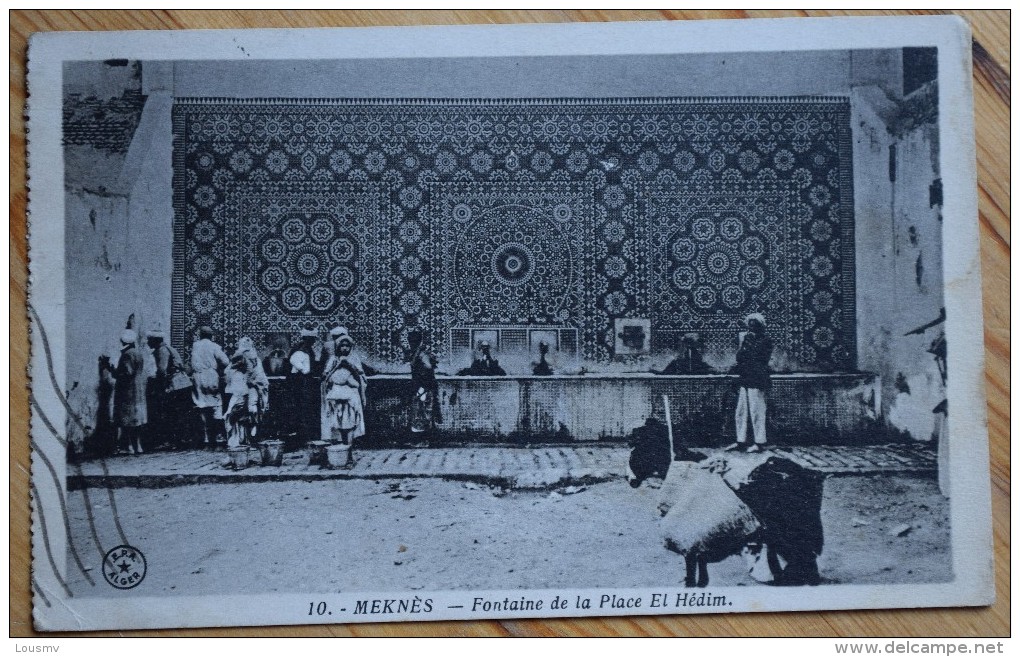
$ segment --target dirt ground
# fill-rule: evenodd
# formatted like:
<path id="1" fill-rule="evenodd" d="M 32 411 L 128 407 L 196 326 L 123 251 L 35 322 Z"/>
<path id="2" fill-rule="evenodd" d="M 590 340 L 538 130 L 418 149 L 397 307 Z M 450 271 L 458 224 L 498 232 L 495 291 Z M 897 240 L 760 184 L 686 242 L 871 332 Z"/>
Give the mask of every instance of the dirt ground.
<path id="1" fill-rule="evenodd" d="M 270 482 L 187 486 L 163 489 L 116 489 L 113 494 L 126 539 L 145 554 L 149 572 L 138 588 L 116 594 L 155 595 L 289 591 L 303 592 L 683 586 L 684 559 L 662 547 L 655 507 L 659 491 L 645 485 L 635 491 L 621 480 L 575 489 L 538 492 L 511 491 L 431 478 L 381 481 Z M 901 476 L 851 476 L 826 479 L 822 514 L 826 545 L 818 564 L 825 583 L 878 583 L 951 581 L 948 504 L 932 479 Z M 111 595 L 115 592 L 102 580 L 100 551 L 95 545 L 81 491 L 69 493 L 69 521 L 77 550 L 97 585 L 91 587 L 69 558 L 70 585 L 77 595 Z M 89 490 L 93 521 L 105 550 L 119 543 L 107 492 Z M 736 556 L 709 566 L 712 586 L 762 586 L 748 576 L 743 557 Z"/>

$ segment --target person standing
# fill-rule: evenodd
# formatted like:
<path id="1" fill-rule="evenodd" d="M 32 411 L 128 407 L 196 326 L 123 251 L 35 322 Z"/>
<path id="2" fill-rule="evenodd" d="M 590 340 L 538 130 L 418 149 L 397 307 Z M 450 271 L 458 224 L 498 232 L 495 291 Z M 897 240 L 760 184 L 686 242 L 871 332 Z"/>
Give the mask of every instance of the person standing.
<path id="1" fill-rule="evenodd" d="M 143 453 L 141 442 L 141 431 L 148 421 L 146 394 L 148 379 L 145 369 L 145 359 L 137 345 L 138 335 L 134 329 L 125 329 L 120 337 L 121 349 L 118 361 L 113 373 L 114 387 L 113 421 L 119 432 L 118 441 L 132 456 Z"/>
<path id="2" fill-rule="evenodd" d="M 336 352 L 325 364 L 324 373 L 324 395 L 331 441 L 350 445 L 355 438 L 365 435 L 365 422 L 364 411 L 366 399 L 367 378 L 361 360 L 352 353 L 354 342 L 345 327 L 335 327 L 330 333 Z"/>
<path id="3" fill-rule="evenodd" d="M 291 398 L 291 391 L 286 378 L 291 369 L 288 350 L 289 346 L 287 338 L 283 336 L 276 336 L 271 345 L 271 352 L 262 360 L 263 370 L 269 381 L 270 395 L 273 401 L 273 410 L 264 415 L 262 425 L 260 429 L 264 435 L 278 439 L 285 440 L 294 434 L 294 415 L 288 411 L 294 407 Z"/>
<path id="4" fill-rule="evenodd" d="M 193 401 L 199 412 L 202 424 L 204 445 L 212 449 L 219 443 L 225 442 L 223 418 L 222 385 L 223 375 L 230 362 L 222 348 L 212 340 L 213 332 L 212 327 L 205 326 L 198 328 L 198 339 L 193 343 L 191 357 L 194 384 Z"/>
<path id="5" fill-rule="evenodd" d="M 263 370 L 267 376 L 286 376 L 289 369 L 286 338 L 278 337 L 273 342 L 272 349 L 263 361 Z"/>
<path id="6" fill-rule="evenodd" d="M 110 356 L 102 353 L 98 358 L 98 405 L 96 426 L 87 447 L 101 457 L 105 457 L 116 453 L 118 438 L 118 430 L 113 418 L 113 397 L 116 381 L 114 375 L 115 367 Z"/>
<path id="7" fill-rule="evenodd" d="M 292 404 L 292 411 L 296 416 L 293 425 L 298 443 L 287 447 L 305 446 L 310 441 L 320 440 L 322 430 L 320 381 L 321 365 L 315 354 L 315 344 L 318 339 L 318 334 L 310 325 L 300 332 L 299 345 L 292 351 L 289 358 L 290 370 L 287 381 Z"/>
<path id="8" fill-rule="evenodd" d="M 189 425 L 184 421 L 187 411 L 187 406 L 181 399 L 192 387 L 191 381 L 185 370 L 184 362 L 177 350 L 165 342 L 165 334 L 159 329 L 148 332 L 147 343 L 154 361 L 154 372 L 149 381 L 148 412 L 151 436 L 154 444 L 174 448 L 182 446 L 176 428 Z"/>
<path id="9" fill-rule="evenodd" d="M 252 340 L 247 337 L 242 337 L 227 369 L 227 382 L 226 391 L 230 396 L 224 418 L 228 447 L 236 447 L 242 445 L 251 445 L 256 434 L 263 415 L 268 407 L 269 397 L 269 382 Z"/>
<path id="10" fill-rule="evenodd" d="M 735 414 L 736 430 L 736 442 L 726 448 L 727 451 L 745 450 L 752 453 L 760 452 L 767 445 L 766 426 L 766 392 L 770 384 L 768 365 L 773 351 L 773 342 L 766 334 L 766 325 L 764 316 L 758 313 L 752 313 L 745 318 L 744 323 L 747 330 L 741 334 L 734 371 L 738 376 L 738 396 Z M 754 439 L 754 444 L 747 447 L 747 433 L 749 423 Z"/>
<path id="11" fill-rule="evenodd" d="M 408 342 L 410 349 L 411 386 L 413 393 L 411 404 L 411 433 L 423 433 L 431 431 L 437 424 L 442 422 L 438 399 L 438 384 L 436 378 L 437 359 L 425 348 L 423 332 L 419 329 L 414 329 L 408 333 Z"/>

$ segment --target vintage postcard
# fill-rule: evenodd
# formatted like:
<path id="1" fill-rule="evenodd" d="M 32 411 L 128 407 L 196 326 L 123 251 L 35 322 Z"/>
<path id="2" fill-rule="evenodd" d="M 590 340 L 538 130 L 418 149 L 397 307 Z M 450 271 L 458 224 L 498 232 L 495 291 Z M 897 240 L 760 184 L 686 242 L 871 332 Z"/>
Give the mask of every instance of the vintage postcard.
<path id="1" fill-rule="evenodd" d="M 39 34 L 29 49 L 29 142 L 34 616 L 39 630 L 68 630 L 985 605 L 993 600 L 969 29 L 952 17 L 365 29 Z"/>

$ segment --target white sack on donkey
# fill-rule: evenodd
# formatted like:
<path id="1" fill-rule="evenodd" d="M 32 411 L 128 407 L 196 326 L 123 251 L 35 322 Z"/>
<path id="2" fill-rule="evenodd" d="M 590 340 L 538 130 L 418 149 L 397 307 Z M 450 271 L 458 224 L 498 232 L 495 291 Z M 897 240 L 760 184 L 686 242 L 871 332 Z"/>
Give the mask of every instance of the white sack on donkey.
<path id="1" fill-rule="evenodd" d="M 660 493 L 659 511 L 663 514 L 662 533 L 667 548 L 684 556 L 686 563 L 686 585 L 703 587 L 708 585 L 707 565 L 741 553 L 749 544 L 758 547 L 766 556 L 771 577 L 759 570 L 754 573 L 755 579 L 786 585 L 819 584 L 820 578 L 816 564 L 824 543 L 820 514 L 823 477 L 788 460 L 771 456 L 740 456 L 713 459 L 703 465 L 680 461 L 673 462 Z"/>
<path id="2" fill-rule="evenodd" d="M 686 557 L 686 586 L 708 586 L 707 563 L 720 561 L 739 552 L 762 527 L 750 510 L 729 488 L 719 476 L 688 462 L 673 462 L 662 488 L 662 500 L 659 505 L 660 512 L 665 512 L 661 528 L 666 547 Z"/>

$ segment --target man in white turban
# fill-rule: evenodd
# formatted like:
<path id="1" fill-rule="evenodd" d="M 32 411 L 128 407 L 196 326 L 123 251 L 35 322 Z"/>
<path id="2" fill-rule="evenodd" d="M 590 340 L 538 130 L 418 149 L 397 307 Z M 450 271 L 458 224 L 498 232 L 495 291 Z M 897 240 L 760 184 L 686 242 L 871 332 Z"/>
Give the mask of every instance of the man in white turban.
<path id="1" fill-rule="evenodd" d="M 738 376 L 739 388 L 735 415 L 736 429 L 736 442 L 728 447 L 726 451 L 737 451 L 760 452 L 767 445 L 766 424 L 766 392 L 770 384 L 769 363 L 773 349 L 773 343 L 766 333 L 765 317 L 759 313 L 752 313 L 745 318 L 744 323 L 747 330 L 740 334 L 740 342 L 736 357 L 737 362 L 734 371 Z M 749 423 L 755 440 L 753 445 L 747 446 L 747 433 Z"/>

